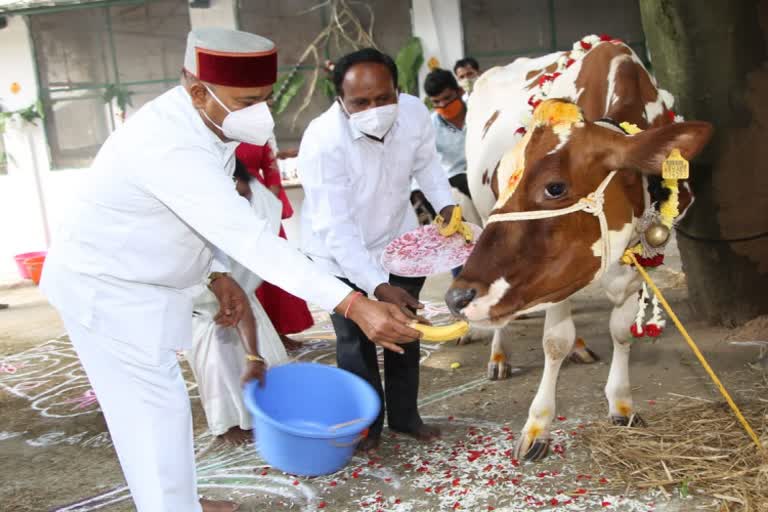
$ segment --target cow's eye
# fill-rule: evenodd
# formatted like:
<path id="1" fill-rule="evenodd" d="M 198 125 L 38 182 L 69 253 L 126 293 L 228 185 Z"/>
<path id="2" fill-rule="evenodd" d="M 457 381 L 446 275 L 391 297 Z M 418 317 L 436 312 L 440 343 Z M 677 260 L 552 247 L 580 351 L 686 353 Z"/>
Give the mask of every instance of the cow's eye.
<path id="1" fill-rule="evenodd" d="M 559 182 L 553 182 L 546 185 L 545 190 L 545 194 L 547 198 L 552 199 L 556 199 L 561 197 L 567 192 L 567 187 L 565 183 Z"/>

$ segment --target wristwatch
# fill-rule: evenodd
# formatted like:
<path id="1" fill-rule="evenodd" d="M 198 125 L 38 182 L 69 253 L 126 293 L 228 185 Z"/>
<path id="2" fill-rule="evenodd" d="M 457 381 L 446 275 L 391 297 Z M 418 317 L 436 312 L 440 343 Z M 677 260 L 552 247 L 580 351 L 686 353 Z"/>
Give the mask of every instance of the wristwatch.
<path id="1" fill-rule="evenodd" d="M 266 365 L 266 361 L 260 355 L 256 354 L 245 354 L 245 359 L 250 362 L 260 362 Z"/>
<path id="2" fill-rule="evenodd" d="M 209 274 L 208 279 L 208 287 L 210 288 L 214 281 L 220 278 L 228 275 L 228 273 L 224 272 L 218 272 L 214 271 Z"/>

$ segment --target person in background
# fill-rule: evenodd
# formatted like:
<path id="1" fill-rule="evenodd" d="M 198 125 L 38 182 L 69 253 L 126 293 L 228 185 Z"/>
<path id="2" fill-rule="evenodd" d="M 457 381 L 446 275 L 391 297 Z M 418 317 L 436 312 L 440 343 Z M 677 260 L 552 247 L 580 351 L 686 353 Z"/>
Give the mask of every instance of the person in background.
<path id="1" fill-rule="evenodd" d="M 302 332 L 314 326 L 314 320 L 305 301 L 268 282 L 264 282 L 256 291 L 256 295 L 267 313 L 287 350 L 295 350 L 302 345 L 287 336 Z M 236 156 L 245 166 L 249 174 L 270 190 L 282 203 L 282 219 L 289 219 L 294 212 L 286 193 L 282 185 L 281 175 L 273 147 L 270 143 L 260 146 L 244 143 L 239 145 L 236 151 Z M 280 225 L 279 234 L 281 238 L 287 239 L 284 227 Z"/>
<path id="2" fill-rule="evenodd" d="M 462 206 L 463 217 L 470 222 L 477 224 L 481 222 L 472 202 L 467 180 L 465 150 L 466 128 L 465 124 L 467 109 L 463 99 L 464 91 L 459 85 L 451 72 L 443 69 L 435 69 L 426 76 L 424 84 L 424 89 L 434 108 L 430 118 L 435 131 L 436 148 L 440 158 L 442 167 L 453 189 L 455 201 Z M 460 271 L 460 267 L 452 270 L 452 276 L 456 277 Z"/>
<path id="3" fill-rule="evenodd" d="M 464 100 L 466 102 L 473 89 L 475 81 L 480 77 L 480 66 L 476 59 L 472 57 L 465 57 L 456 62 L 453 69 L 459 84 L 465 91 Z"/>
<path id="4" fill-rule="evenodd" d="M 436 209 L 449 219 L 454 207 L 449 185 L 435 148 L 434 132 L 427 109 L 419 98 L 397 92 L 397 68 L 392 58 L 369 47 L 342 57 L 334 67 L 333 81 L 338 98 L 328 110 L 309 124 L 301 142 L 298 167 L 305 195 L 302 217 L 302 250 L 315 262 L 363 295 L 373 295 L 382 302 L 393 304 L 416 319 L 415 311 L 424 307 L 417 299 L 426 279 L 391 276 L 381 265 L 380 258 L 387 244 L 399 236 L 418 227 L 416 216 L 409 204 L 412 177 L 416 180 Z M 337 365 L 367 380 L 382 397 L 382 410 L 358 449 L 371 450 L 379 446 L 386 410 L 389 428 L 426 441 L 440 434 L 438 428 L 424 424 L 418 412 L 420 346 L 419 341 L 403 345 L 404 355 L 384 353 L 385 394 L 380 375 L 376 347 L 370 343 L 364 333 L 341 315 L 331 315 L 337 338 Z"/>
<path id="5" fill-rule="evenodd" d="M 214 320 L 218 307 L 218 299 L 203 283 L 197 287 L 193 309 L 193 336 L 192 347 L 186 354 L 197 383 L 199 393 L 209 429 L 212 435 L 227 443 L 235 445 L 245 444 L 251 439 L 252 419 L 243 402 L 240 382 L 269 367 L 288 362 L 288 357 L 279 337 L 269 318 L 254 293 L 263 280 L 236 262 L 232 262 L 231 276 L 248 295 L 252 315 L 243 318 L 237 328 L 220 326 Z M 234 175 L 236 189 L 241 196 L 248 200 L 257 217 L 267 220 L 267 229 L 276 235 L 279 231 L 282 205 L 260 182 L 250 176 L 241 161 L 237 160 Z M 245 354 L 249 346 L 259 353 L 263 361 L 248 361 Z"/>

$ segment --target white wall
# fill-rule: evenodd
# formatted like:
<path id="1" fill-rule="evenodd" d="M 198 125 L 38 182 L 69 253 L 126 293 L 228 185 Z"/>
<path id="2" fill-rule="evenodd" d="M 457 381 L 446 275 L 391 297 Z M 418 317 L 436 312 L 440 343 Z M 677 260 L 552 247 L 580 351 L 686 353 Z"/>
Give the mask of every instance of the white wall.
<path id="1" fill-rule="evenodd" d="M 460 0 L 413 0 L 413 33 L 421 39 L 425 63 L 434 57 L 438 60 L 439 66 L 445 69 L 452 70 L 454 63 L 464 56 L 463 27 L 460 4 Z M 419 72 L 419 83 L 423 85 L 426 75 L 429 71 L 426 65 Z M 424 97 L 424 91 L 420 87 L 420 95 Z"/>
<path id="2" fill-rule="evenodd" d="M 236 0 L 210 0 L 210 7 L 205 9 L 196 8 L 190 8 L 190 23 L 192 28 L 207 27 L 237 28 L 236 4 Z"/>
<path id="3" fill-rule="evenodd" d="M 45 249 L 47 235 L 40 200 L 44 195 L 45 179 L 49 166 L 46 141 L 42 122 L 38 121 L 35 127 L 25 123 L 10 122 L 3 137 L 8 159 L 8 176 L 0 176 L 0 281 L 6 281 L 15 275 L 15 264 L 12 257 L 17 253 Z M 38 96 L 37 80 L 28 28 L 23 17 L 13 16 L 8 18 L 8 26 L 0 31 L 0 59 L 6 71 L 0 74 L 0 101 L 7 112 L 25 108 L 36 103 Z M 20 89 L 18 93 L 13 93 L 11 85 L 18 82 Z"/>

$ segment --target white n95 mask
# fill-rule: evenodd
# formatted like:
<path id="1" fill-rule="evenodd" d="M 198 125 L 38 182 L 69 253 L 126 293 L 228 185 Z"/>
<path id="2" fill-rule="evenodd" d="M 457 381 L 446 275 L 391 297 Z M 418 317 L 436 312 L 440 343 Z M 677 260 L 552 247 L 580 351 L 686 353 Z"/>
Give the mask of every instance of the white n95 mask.
<path id="1" fill-rule="evenodd" d="M 372 136 L 378 139 L 383 139 L 393 126 L 398 114 L 398 103 L 373 108 L 352 114 L 347 113 L 349 116 L 349 121 L 351 125 L 364 134 Z M 345 112 L 347 111 L 340 99 L 339 100 Z"/>
<path id="2" fill-rule="evenodd" d="M 265 145 L 274 131 L 274 121 L 266 101 L 235 111 L 230 110 L 206 85 L 206 88 L 211 95 L 228 113 L 221 126 L 217 125 L 204 110 L 202 112 L 209 121 L 222 131 L 227 138 L 237 141 L 258 145 Z"/>

